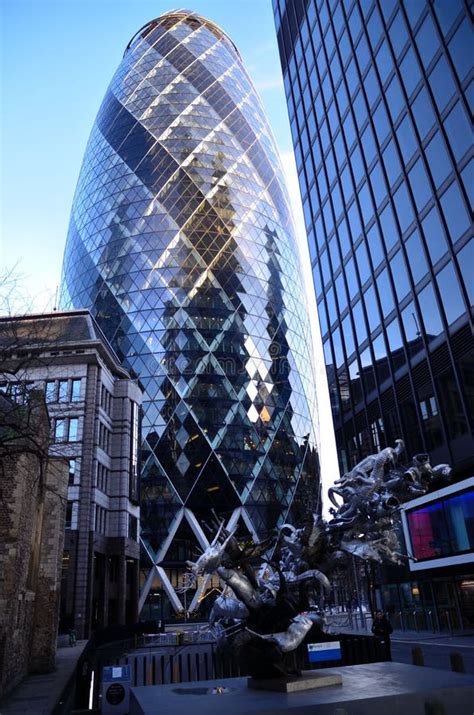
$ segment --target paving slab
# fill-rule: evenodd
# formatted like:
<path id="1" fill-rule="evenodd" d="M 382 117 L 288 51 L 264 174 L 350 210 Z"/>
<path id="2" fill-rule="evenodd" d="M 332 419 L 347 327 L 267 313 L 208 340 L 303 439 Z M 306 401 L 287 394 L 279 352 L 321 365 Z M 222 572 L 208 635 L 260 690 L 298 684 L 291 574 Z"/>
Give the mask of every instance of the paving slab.
<path id="1" fill-rule="evenodd" d="M 441 715 L 474 715 L 474 676 L 389 662 L 327 669 L 326 673 L 342 675 L 342 685 L 302 692 L 289 693 L 267 692 L 249 689 L 246 678 L 219 679 L 205 682 L 131 688 L 129 715 L 187 715 L 191 714 L 224 715 L 315 715 L 332 715 L 339 710 L 341 715 L 425 715 L 432 712 Z M 213 689 L 224 690 L 219 694 L 213 694 Z"/>
<path id="2" fill-rule="evenodd" d="M 84 640 L 77 642 L 76 646 L 59 648 L 56 657 L 56 668 L 53 672 L 26 676 L 21 683 L 14 688 L 0 703 L 0 715 L 49 715 L 58 702 L 63 691 L 76 666 L 78 660 L 88 641 Z"/>

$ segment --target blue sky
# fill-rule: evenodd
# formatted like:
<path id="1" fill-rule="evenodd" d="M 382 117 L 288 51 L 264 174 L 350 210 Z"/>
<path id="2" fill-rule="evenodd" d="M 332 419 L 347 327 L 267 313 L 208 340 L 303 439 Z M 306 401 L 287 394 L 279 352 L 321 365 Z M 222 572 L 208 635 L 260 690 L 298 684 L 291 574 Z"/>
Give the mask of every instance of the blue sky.
<path id="1" fill-rule="evenodd" d="M 87 140 L 103 96 L 130 39 L 146 22 L 178 6 L 157 0 L 0 0 L 1 30 L 0 68 L 2 116 L 0 158 L 0 227 L 1 247 L 0 262 L 3 268 L 15 266 L 23 278 L 17 310 L 49 310 L 54 306 L 73 196 Z M 247 69 L 262 99 L 279 148 L 286 174 L 305 266 L 305 279 L 314 335 L 315 368 L 320 418 L 321 462 L 326 463 L 325 478 L 331 482 L 338 475 L 328 393 L 297 180 L 274 26 L 271 0 L 194 0 L 187 7 L 207 17 L 222 27 L 238 46 Z"/>

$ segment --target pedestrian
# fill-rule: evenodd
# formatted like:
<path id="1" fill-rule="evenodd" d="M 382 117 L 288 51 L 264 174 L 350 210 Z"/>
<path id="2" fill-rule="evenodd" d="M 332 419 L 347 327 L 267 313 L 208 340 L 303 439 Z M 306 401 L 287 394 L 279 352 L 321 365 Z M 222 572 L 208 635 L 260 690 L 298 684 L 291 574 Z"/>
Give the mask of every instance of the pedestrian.
<path id="1" fill-rule="evenodd" d="M 391 650 L 390 635 L 393 631 L 393 627 L 382 611 L 377 611 L 372 626 L 372 632 L 376 638 L 383 646 L 385 656 L 385 660 L 390 661 L 392 660 L 391 655 Z"/>
<path id="2" fill-rule="evenodd" d="M 74 647 L 76 644 L 76 632 L 74 629 L 70 629 L 69 632 L 69 643 L 70 647 Z"/>

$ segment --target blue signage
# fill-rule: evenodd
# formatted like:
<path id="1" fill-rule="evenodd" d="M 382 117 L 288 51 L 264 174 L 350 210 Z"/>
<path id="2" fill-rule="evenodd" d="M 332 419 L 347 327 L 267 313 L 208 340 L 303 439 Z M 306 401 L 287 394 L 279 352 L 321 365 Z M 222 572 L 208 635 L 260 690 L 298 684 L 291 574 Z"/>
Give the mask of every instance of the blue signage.
<path id="1" fill-rule="evenodd" d="M 340 660 L 341 658 L 341 646 L 339 641 L 334 641 L 330 642 L 309 644 L 307 645 L 309 662 L 316 662 Z"/>

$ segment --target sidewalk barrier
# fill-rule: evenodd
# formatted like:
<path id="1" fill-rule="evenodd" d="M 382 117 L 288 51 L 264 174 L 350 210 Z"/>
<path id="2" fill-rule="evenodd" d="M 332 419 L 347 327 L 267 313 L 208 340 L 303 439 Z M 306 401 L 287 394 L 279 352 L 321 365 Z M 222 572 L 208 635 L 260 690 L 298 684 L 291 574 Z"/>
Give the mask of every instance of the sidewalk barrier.
<path id="1" fill-rule="evenodd" d="M 421 648 L 417 646 L 411 649 L 412 657 L 412 664 L 416 666 L 424 666 L 424 657 L 423 652 Z"/>
<path id="2" fill-rule="evenodd" d="M 463 656 L 460 652 L 450 652 L 450 659 L 451 671 L 459 673 L 466 673 Z"/>

